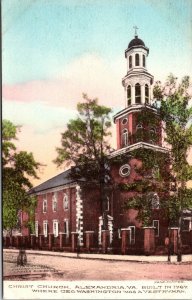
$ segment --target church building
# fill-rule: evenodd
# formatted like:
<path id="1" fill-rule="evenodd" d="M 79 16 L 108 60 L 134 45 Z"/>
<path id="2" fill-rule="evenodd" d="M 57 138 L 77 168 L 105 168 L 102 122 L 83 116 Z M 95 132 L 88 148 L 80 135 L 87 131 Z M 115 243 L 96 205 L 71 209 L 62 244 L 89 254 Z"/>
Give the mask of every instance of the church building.
<path id="1" fill-rule="evenodd" d="M 125 53 L 127 68 L 127 74 L 122 78 L 122 83 L 124 90 L 124 98 L 125 108 L 117 113 L 114 117 L 114 121 L 116 128 L 117 144 L 117 148 L 110 154 L 111 158 L 118 158 L 118 162 L 111 167 L 111 175 L 113 179 L 113 185 L 107 192 L 107 203 L 106 207 L 107 221 L 108 249 L 114 253 L 121 253 L 123 238 L 126 244 L 126 253 L 135 254 L 145 253 L 146 247 L 153 249 L 152 253 L 157 253 L 164 247 L 164 243 L 169 225 L 167 220 L 162 216 L 160 207 L 161 197 L 156 190 L 152 187 L 149 193 L 151 201 L 151 219 L 150 224 L 145 225 L 137 218 L 138 212 L 134 207 L 126 209 L 124 204 L 130 198 L 137 194 L 140 186 L 143 186 L 148 179 L 155 187 L 155 174 L 159 171 L 154 160 L 151 162 L 153 166 L 147 173 L 139 173 L 138 171 L 143 162 L 141 154 L 145 153 L 149 158 L 152 153 L 159 155 L 168 155 L 168 149 L 162 146 L 162 125 L 158 112 L 158 108 L 153 99 L 153 94 L 152 87 L 154 79 L 153 75 L 148 72 L 147 67 L 147 62 L 149 51 L 144 42 L 136 35 L 129 43 Z M 87 246 L 87 236 L 92 244 L 92 249 L 98 249 L 102 247 L 103 239 L 106 239 L 103 229 L 103 218 L 99 201 L 99 191 L 96 189 L 86 189 L 86 191 L 82 191 L 81 185 L 70 178 L 70 169 L 69 169 L 31 189 L 29 194 L 37 196 L 37 205 L 35 213 L 35 233 L 36 237 L 42 236 L 46 240 L 51 233 L 58 241 L 60 234 L 64 236 L 63 248 L 70 249 L 73 236 L 77 233 L 79 246 L 83 249 Z M 148 239 L 153 239 L 153 245 L 146 246 L 146 234 L 148 234 Z M 164 172 L 170 166 L 164 166 Z"/>

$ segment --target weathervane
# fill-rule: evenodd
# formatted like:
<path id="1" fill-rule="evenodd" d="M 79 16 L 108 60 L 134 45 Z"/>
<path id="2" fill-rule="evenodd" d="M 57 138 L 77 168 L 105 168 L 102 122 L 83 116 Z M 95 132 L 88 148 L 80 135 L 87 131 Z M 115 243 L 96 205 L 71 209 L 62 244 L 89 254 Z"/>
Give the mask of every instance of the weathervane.
<path id="1" fill-rule="evenodd" d="M 140 29 L 136 26 L 133 26 L 133 27 L 135 30 L 135 38 L 137 35 L 137 30 Z"/>

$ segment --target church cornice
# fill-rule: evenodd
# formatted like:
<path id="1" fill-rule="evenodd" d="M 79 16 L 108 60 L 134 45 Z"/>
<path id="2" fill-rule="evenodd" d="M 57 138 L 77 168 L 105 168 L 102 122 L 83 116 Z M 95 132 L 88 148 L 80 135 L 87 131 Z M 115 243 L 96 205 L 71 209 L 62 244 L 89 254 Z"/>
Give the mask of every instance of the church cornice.
<path id="1" fill-rule="evenodd" d="M 126 76 L 122 78 L 122 85 L 125 86 L 125 81 L 128 80 L 129 80 L 132 85 L 136 84 L 138 82 L 145 84 L 146 78 L 149 80 L 152 85 L 154 78 L 155 77 L 146 71 L 142 69 L 138 69 L 140 70 L 132 70 L 128 72 Z"/>
<path id="2" fill-rule="evenodd" d="M 167 148 L 156 145 L 151 144 L 143 142 L 139 142 L 134 144 L 117 150 L 111 153 L 110 156 L 112 158 L 123 154 L 128 153 L 134 150 L 139 149 L 147 149 L 164 153 L 168 153 L 170 150 Z"/>
<path id="3" fill-rule="evenodd" d="M 150 105 L 134 104 L 130 106 L 126 108 L 125 108 L 119 112 L 113 117 L 113 119 L 114 123 L 117 119 L 124 117 L 123 116 L 133 112 L 139 112 L 143 109 L 148 109 L 152 111 L 153 112 L 158 115 L 157 109 L 153 107 Z"/>

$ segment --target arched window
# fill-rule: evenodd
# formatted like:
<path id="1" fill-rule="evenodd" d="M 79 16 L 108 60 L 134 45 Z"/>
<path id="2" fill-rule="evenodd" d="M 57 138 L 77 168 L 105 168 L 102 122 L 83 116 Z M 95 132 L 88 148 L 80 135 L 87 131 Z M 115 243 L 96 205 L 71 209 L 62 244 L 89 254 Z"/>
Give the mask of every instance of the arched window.
<path id="1" fill-rule="evenodd" d="M 46 213 L 47 211 L 47 199 L 44 199 L 43 202 L 43 213 Z"/>
<path id="2" fill-rule="evenodd" d="M 123 146 L 127 146 L 128 144 L 128 130 L 126 129 L 124 129 L 122 135 L 122 144 Z"/>
<path id="3" fill-rule="evenodd" d="M 143 128 L 142 124 L 138 124 L 136 127 L 136 142 L 141 142 L 142 141 L 144 136 L 143 135 Z"/>
<path id="4" fill-rule="evenodd" d="M 64 194 L 63 201 L 63 206 L 64 210 L 68 210 L 69 205 L 68 196 L 67 194 Z"/>
<path id="5" fill-rule="evenodd" d="M 129 69 L 132 68 L 132 56 L 129 56 Z"/>
<path id="6" fill-rule="evenodd" d="M 52 200 L 52 206 L 53 212 L 56 212 L 57 210 L 57 193 L 54 193 Z"/>
<path id="7" fill-rule="evenodd" d="M 136 104 L 140 104 L 141 102 L 141 87 L 139 83 L 138 82 L 135 86 L 135 102 Z"/>
<path id="8" fill-rule="evenodd" d="M 155 127 L 151 127 L 149 131 L 150 133 L 150 141 L 148 141 L 152 144 L 154 144 L 157 140 L 157 135 L 156 128 Z"/>
<path id="9" fill-rule="evenodd" d="M 137 54 L 139 53 L 135 54 L 135 66 L 139 66 L 139 54 Z"/>
<path id="10" fill-rule="evenodd" d="M 145 86 L 145 103 L 147 103 L 148 105 L 149 101 L 149 87 L 146 83 Z"/>
<path id="11" fill-rule="evenodd" d="M 146 65 L 145 59 L 145 55 L 143 55 L 143 67 L 147 66 Z"/>
<path id="12" fill-rule="evenodd" d="M 129 85 L 127 89 L 127 104 L 130 105 L 131 105 L 131 86 Z"/>

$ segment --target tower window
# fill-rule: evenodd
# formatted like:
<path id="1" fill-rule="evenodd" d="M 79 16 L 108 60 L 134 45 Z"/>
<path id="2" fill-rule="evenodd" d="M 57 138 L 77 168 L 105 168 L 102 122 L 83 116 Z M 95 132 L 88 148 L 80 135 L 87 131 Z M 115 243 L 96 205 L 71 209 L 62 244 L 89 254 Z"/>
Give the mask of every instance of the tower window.
<path id="1" fill-rule="evenodd" d="M 132 68 L 132 56 L 129 56 L 129 69 Z"/>
<path id="2" fill-rule="evenodd" d="M 136 104 L 140 104 L 141 102 L 141 87 L 139 83 L 138 82 L 135 86 L 135 102 Z"/>
<path id="3" fill-rule="evenodd" d="M 145 103 L 147 103 L 148 105 L 149 101 L 149 87 L 146 83 L 145 86 Z"/>
<path id="4" fill-rule="evenodd" d="M 143 55 L 143 67 L 147 66 L 146 65 L 145 59 L 145 55 Z"/>
<path id="5" fill-rule="evenodd" d="M 127 89 L 127 104 L 130 105 L 131 105 L 131 86 L 129 85 Z"/>
<path id="6" fill-rule="evenodd" d="M 136 127 L 136 131 L 141 130 L 139 129 L 143 129 L 143 128 L 142 124 L 138 124 Z"/>
<path id="7" fill-rule="evenodd" d="M 135 54 L 135 66 L 139 66 L 139 54 L 137 54 L 139 53 Z"/>
<path id="8" fill-rule="evenodd" d="M 122 135 L 122 142 L 123 146 L 127 146 L 128 144 L 128 130 L 126 129 L 124 129 Z"/>
<path id="9" fill-rule="evenodd" d="M 121 166 L 119 170 L 119 173 L 121 177 L 126 177 L 130 175 L 131 169 L 130 165 L 128 164 L 124 164 L 126 165 Z"/>
<path id="10" fill-rule="evenodd" d="M 122 124 L 124 125 L 127 124 L 128 120 L 129 119 L 125 118 L 122 120 Z"/>

